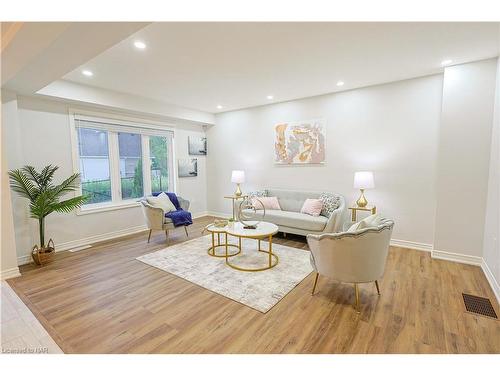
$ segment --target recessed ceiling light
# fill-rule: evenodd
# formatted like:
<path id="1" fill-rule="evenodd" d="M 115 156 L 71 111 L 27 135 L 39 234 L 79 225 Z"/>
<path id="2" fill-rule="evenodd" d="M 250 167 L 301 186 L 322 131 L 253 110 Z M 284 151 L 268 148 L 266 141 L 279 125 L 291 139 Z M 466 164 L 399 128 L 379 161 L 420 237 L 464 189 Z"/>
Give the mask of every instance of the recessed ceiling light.
<path id="1" fill-rule="evenodd" d="M 135 47 L 139 49 L 144 49 L 146 48 L 146 44 L 144 42 L 140 41 L 135 41 L 134 44 Z"/>
<path id="2" fill-rule="evenodd" d="M 275 97 L 272 95 L 268 95 L 267 98 L 269 100 L 271 100 Z"/>
<path id="3" fill-rule="evenodd" d="M 441 63 L 441 66 L 446 66 L 452 63 L 453 61 L 450 59 L 445 59 L 447 60 L 443 60 Z"/>
<path id="4" fill-rule="evenodd" d="M 224 107 L 221 105 L 217 105 L 217 109 L 221 109 Z"/>
<path id="5" fill-rule="evenodd" d="M 339 81 L 335 84 L 338 86 L 339 86 L 339 87 L 344 85 L 344 82 L 343 81 Z"/>
<path id="6" fill-rule="evenodd" d="M 93 76 L 93 72 L 89 70 L 84 70 L 83 69 L 82 74 L 89 77 Z"/>

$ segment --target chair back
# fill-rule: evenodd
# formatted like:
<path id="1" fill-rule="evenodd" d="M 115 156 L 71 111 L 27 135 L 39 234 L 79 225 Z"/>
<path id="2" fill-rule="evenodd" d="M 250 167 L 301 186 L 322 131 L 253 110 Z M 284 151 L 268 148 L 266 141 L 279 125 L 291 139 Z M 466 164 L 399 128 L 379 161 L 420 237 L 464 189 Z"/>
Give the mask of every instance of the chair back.
<path id="1" fill-rule="evenodd" d="M 160 208 L 156 208 L 152 206 L 145 199 L 140 201 L 142 210 L 146 223 L 147 229 L 156 229 L 160 230 L 163 229 L 164 217 L 163 210 Z"/>
<path id="2" fill-rule="evenodd" d="M 358 283 L 375 281 L 383 276 L 391 237 L 394 224 L 392 220 L 385 219 L 381 225 L 364 229 L 350 233 L 345 232 L 332 234 L 308 235 L 307 239 L 311 253 L 312 261 L 313 265 L 319 273 L 339 281 Z"/>

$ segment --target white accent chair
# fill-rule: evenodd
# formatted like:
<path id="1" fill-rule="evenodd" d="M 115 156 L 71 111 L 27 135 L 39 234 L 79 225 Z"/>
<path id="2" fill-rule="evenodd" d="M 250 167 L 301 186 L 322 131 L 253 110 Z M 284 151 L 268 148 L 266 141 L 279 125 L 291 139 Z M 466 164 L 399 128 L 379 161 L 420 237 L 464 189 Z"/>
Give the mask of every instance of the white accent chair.
<path id="1" fill-rule="evenodd" d="M 332 233 L 318 235 L 308 234 L 307 240 L 311 253 L 311 263 L 316 273 L 312 294 L 314 294 L 320 274 L 341 282 L 354 283 L 356 301 L 355 306 L 356 312 L 360 312 L 358 283 L 375 282 L 378 294 L 380 295 L 378 281 L 383 275 L 387 258 L 390 240 L 394 224 L 393 220 L 383 219 L 382 223 L 375 227 L 366 228 L 353 232 Z"/>
<path id="2" fill-rule="evenodd" d="M 175 229 L 175 228 L 171 219 L 165 217 L 165 212 L 161 208 L 152 206 L 148 203 L 146 199 L 140 201 L 142 209 L 146 222 L 147 228 L 149 229 L 149 233 L 147 242 L 150 242 L 151 235 L 153 230 L 161 230 L 165 231 L 166 238 L 168 242 L 169 229 Z M 190 204 L 190 202 L 178 196 L 179 205 L 183 210 L 188 211 Z M 186 236 L 188 236 L 187 226 L 184 226 Z"/>

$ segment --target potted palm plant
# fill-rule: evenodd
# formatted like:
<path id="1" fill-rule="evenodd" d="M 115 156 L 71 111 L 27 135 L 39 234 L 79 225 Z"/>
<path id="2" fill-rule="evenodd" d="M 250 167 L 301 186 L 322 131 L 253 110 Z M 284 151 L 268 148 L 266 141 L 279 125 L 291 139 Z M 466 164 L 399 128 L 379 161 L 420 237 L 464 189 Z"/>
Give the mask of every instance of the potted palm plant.
<path id="1" fill-rule="evenodd" d="M 46 166 L 38 173 L 34 167 L 28 165 L 21 168 L 9 171 L 10 185 L 13 191 L 17 192 L 20 196 L 29 199 L 30 217 L 38 220 L 39 224 L 39 229 L 40 247 L 35 243 L 31 254 L 33 259 L 36 264 L 41 265 L 47 263 L 52 260 L 55 249 L 54 243 L 52 239 L 45 243 L 45 220 L 46 216 L 53 212 L 68 213 L 82 205 L 86 201 L 86 196 L 77 196 L 64 200 L 60 200 L 63 196 L 78 189 L 80 184 L 80 175 L 77 173 L 72 175 L 59 184 L 55 186 L 52 181 L 55 173 L 59 167 L 50 165 Z"/>

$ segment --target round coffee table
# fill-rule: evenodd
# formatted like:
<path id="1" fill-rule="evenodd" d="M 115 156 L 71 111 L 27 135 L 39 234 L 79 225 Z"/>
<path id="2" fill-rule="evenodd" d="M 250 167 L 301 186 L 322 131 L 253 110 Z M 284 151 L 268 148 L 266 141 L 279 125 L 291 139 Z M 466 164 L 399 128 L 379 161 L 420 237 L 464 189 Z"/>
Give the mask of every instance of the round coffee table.
<path id="1" fill-rule="evenodd" d="M 231 257 L 237 255 L 241 252 L 241 246 L 236 245 L 232 244 L 228 244 L 227 235 L 227 226 L 222 227 L 218 227 L 212 224 L 204 228 L 211 233 L 212 239 L 212 246 L 207 250 L 208 255 L 219 258 L 224 258 Z M 221 247 L 225 248 L 225 252 L 221 255 L 216 253 L 216 248 Z M 237 248 L 238 251 L 229 252 L 228 249 L 230 247 Z M 225 238 L 225 242 L 221 244 L 221 233 Z M 217 237 L 215 236 L 217 233 Z"/>
<path id="2" fill-rule="evenodd" d="M 272 236 L 278 232 L 278 226 L 272 223 L 266 222 L 259 222 L 255 229 L 245 229 L 243 224 L 239 222 L 235 222 L 234 225 L 226 227 L 224 230 L 226 234 L 226 245 L 227 243 L 227 234 L 238 238 L 238 244 L 239 252 L 233 255 L 238 255 L 242 250 L 242 238 L 256 239 L 258 242 L 258 251 L 268 255 L 268 265 L 260 268 L 245 268 L 234 264 L 229 261 L 229 256 L 226 256 L 226 264 L 232 268 L 240 271 L 255 272 L 267 270 L 273 268 L 278 264 L 279 260 L 278 256 L 272 252 Z M 261 240 L 267 238 L 268 238 L 268 250 L 261 250 Z M 228 250 L 226 246 L 226 255 Z"/>

